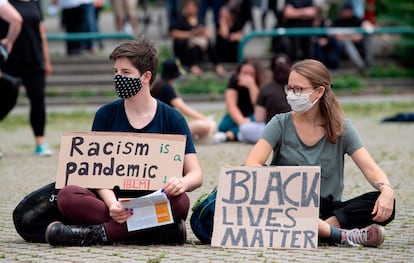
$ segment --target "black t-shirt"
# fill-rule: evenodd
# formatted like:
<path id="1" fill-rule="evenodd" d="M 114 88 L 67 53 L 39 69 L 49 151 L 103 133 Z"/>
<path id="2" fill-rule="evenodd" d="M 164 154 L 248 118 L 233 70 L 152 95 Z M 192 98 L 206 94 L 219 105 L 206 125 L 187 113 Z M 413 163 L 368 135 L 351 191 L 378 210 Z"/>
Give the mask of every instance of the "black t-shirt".
<path id="1" fill-rule="evenodd" d="M 21 31 L 13 46 L 13 48 L 3 69 L 8 72 L 18 72 L 22 70 L 22 66 L 31 68 L 36 67 L 44 68 L 44 65 L 42 43 L 39 27 L 43 19 L 39 1 L 30 1 L 8 0 L 13 5 L 23 18 L 23 23 Z M 8 23 L 0 19 L 0 38 L 7 36 L 8 27 Z"/>
<path id="2" fill-rule="evenodd" d="M 345 18 L 336 18 L 333 22 L 333 26 L 338 27 L 360 27 L 362 23 L 362 19 L 359 18 L 355 16 L 351 16 L 353 17 Z"/>
<path id="3" fill-rule="evenodd" d="M 178 97 L 177 94 L 171 84 L 166 81 L 162 78 L 161 80 L 154 84 L 154 85 L 151 89 L 151 95 L 156 98 L 172 107 L 171 101 L 176 98 Z"/>
<path id="4" fill-rule="evenodd" d="M 286 27 L 309 27 L 313 26 L 312 21 L 313 23 L 313 19 L 286 19 L 286 17 L 284 22 Z M 313 0 L 286 0 L 285 7 L 289 4 L 293 6 L 295 8 L 299 8 L 312 7 L 313 5 Z"/>
<path id="5" fill-rule="evenodd" d="M 268 122 L 275 114 L 287 112 L 291 111 L 291 106 L 287 103 L 285 91 L 282 86 L 273 81 L 261 87 L 261 88 L 257 98 L 256 104 L 262 106 L 266 109 L 267 115 L 265 121 Z"/>
<path id="6" fill-rule="evenodd" d="M 243 86 L 239 86 L 237 83 L 237 76 L 233 75 L 230 79 L 228 84 L 227 89 L 235 89 L 238 94 L 237 106 L 238 106 L 244 117 L 247 117 L 253 114 L 254 108 L 253 110 L 253 105 L 252 105 L 249 92 L 247 88 Z"/>

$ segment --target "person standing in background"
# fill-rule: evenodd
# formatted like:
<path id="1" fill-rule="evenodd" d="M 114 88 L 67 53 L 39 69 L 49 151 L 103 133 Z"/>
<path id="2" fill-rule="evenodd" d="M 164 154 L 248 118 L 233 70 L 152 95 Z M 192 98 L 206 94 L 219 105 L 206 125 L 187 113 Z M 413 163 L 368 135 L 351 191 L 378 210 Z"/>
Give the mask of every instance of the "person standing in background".
<path id="1" fill-rule="evenodd" d="M 49 55 L 46 34 L 46 28 L 43 22 L 43 17 L 40 6 L 39 1 L 29 0 L 25 1 L 21 0 L 11 0 L 10 3 L 19 13 L 23 20 L 21 32 L 15 42 L 6 62 L 2 68 L 3 72 L 20 78 L 30 101 L 30 121 L 35 139 L 35 149 L 34 153 L 38 156 L 49 156 L 53 153 L 45 141 L 46 108 L 45 99 L 46 77 L 50 75 L 52 71 Z M 4 32 L 8 25 L 5 21 L 0 21 L 0 32 Z"/>
<path id="2" fill-rule="evenodd" d="M 14 43 L 20 32 L 22 25 L 22 18 L 15 8 L 6 0 L 0 0 L 0 19 L 8 23 L 8 27 L 6 31 L 0 31 L 0 44 L 5 47 L 4 54 L 1 54 L 0 61 L 2 64 L 7 60 L 8 56 L 12 49 Z M 0 101 L 1 107 L 0 120 L 4 118 L 13 107 L 10 103 L 8 96 L 2 93 Z M 5 81 L 1 70 L 0 71 L 0 84 L 4 89 L 2 82 Z M 0 159 L 3 155 L 0 149 Z M 12 89 L 11 93 L 14 98 L 14 92 Z M 5 91 L 9 94 L 9 91 Z M 1 65 L 0 63 L 0 69 Z"/>
<path id="3" fill-rule="evenodd" d="M 127 32 L 133 34 L 135 38 L 136 37 L 138 36 L 138 19 L 137 10 L 138 0 L 112 0 L 111 2 L 115 18 L 115 22 L 116 30 L 120 32 L 124 30 L 125 22 L 128 22 L 132 30 L 132 32 Z"/>
<path id="4" fill-rule="evenodd" d="M 96 26 L 91 24 L 95 18 L 93 11 L 93 0 L 52 0 L 51 3 L 53 5 L 59 5 L 62 10 L 61 17 L 62 21 L 62 25 L 67 33 L 75 33 L 90 32 L 96 30 Z M 66 41 L 66 52 L 68 56 L 75 55 L 81 55 L 84 51 L 86 49 L 93 52 L 92 45 L 92 41 L 76 40 L 72 40 L 70 41 Z"/>

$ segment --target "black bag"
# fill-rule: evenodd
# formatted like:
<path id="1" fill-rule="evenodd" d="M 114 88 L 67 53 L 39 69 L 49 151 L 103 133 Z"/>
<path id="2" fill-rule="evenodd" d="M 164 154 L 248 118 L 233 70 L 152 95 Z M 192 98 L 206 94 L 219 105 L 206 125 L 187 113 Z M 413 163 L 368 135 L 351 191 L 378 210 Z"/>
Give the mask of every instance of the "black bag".
<path id="1" fill-rule="evenodd" d="M 38 189 L 24 197 L 13 211 L 13 220 L 16 230 L 21 237 L 28 242 L 42 243 L 46 243 L 45 234 L 46 229 L 49 224 L 54 221 L 59 221 L 66 223 L 64 217 L 59 210 L 57 206 L 57 196 L 58 190 L 55 189 L 55 183 L 53 182 Z"/>
<path id="2" fill-rule="evenodd" d="M 199 198 L 195 204 L 192 209 L 193 212 L 190 219 L 190 224 L 193 231 L 196 236 L 202 243 L 206 244 L 210 244 L 213 230 L 214 217 L 216 196 L 217 192 L 217 187 L 211 193 L 203 195 Z"/>
<path id="3" fill-rule="evenodd" d="M 7 116 L 8 113 L 13 109 L 16 104 L 18 96 L 18 90 L 21 84 L 21 78 L 12 76 L 12 75 L 2 72 L 1 68 L 3 64 L 7 61 L 8 57 L 8 53 L 5 45 L 0 44 L 0 121 Z"/>
<path id="4" fill-rule="evenodd" d="M 14 107 L 16 105 L 19 92 L 19 88 L 21 83 L 21 79 L 19 78 L 14 77 L 10 75 L 3 73 L 0 70 L 0 121 L 8 115 L 8 114 Z"/>

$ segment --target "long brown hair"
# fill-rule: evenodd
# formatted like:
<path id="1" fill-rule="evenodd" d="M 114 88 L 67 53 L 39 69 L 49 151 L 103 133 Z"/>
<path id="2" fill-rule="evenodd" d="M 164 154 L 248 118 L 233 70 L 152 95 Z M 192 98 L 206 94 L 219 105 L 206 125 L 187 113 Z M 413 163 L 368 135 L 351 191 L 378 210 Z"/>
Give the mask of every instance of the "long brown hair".
<path id="1" fill-rule="evenodd" d="M 236 69 L 236 75 L 238 75 L 240 73 L 241 69 L 244 65 L 252 65 L 255 70 L 255 81 L 257 86 L 258 84 L 259 88 L 264 82 L 264 71 L 262 66 L 259 60 L 255 58 L 246 58 L 241 62 L 239 63 Z"/>
<path id="2" fill-rule="evenodd" d="M 305 59 L 297 62 L 292 66 L 291 70 L 303 76 L 310 81 L 314 89 L 324 85 L 325 91 L 319 102 L 319 109 L 325 120 L 324 126 L 329 143 L 336 143 L 337 137 L 343 133 L 344 127 L 344 115 L 343 110 L 332 89 L 331 78 L 328 69 L 319 61 L 311 59 Z"/>

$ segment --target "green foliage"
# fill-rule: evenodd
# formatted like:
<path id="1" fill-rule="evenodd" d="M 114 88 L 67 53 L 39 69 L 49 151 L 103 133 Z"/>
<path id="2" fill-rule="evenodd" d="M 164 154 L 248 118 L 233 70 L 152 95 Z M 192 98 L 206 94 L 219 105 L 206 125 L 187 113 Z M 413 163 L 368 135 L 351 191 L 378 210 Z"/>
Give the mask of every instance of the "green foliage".
<path id="1" fill-rule="evenodd" d="M 188 76 L 181 79 L 176 85 L 178 89 L 181 94 L 221 94 L 225 91 L 227 83 L 227 79 L 210 76 L 200 77 Z"/>
<path id="2" fill-rule="evenodd" d="M 414 16 L 412 15 L 414 11 L 414 1 L 406 0 L 395 0 L 391 1 L 387 0 L 376 0 L 376 6 L 377 18 L 378 24 L 385 26 L 414 26 Z M 410 35 L 403 35 L 400 40 L 396 43 L 394 51 L 394 55 L 398 60 L 401 64 L 407 67 L 414 67 L 414 62 L 412 58 L 414 55 L 414 36 Z"/>
<path id="3" fill-rule="evenodd" d="M 376 7 L 377 19 L 378 23 L 382 25 L 393 26 L 414 26 L 414 16 L 412 15 L 414 11 L 414 2 L 410 0 L 395 0 L 391 1 L 387 0 L 376 0 Z"/>
<path id="4" fill-rule="evenodd" d="M 414 110 L 414 102 L 386 102 L 382 103 L 350 103 L 342 105 L 344 110 L 348 114 L 355 114 L 367 116 L 375 115 L 384 113 L 391 114 L 402 112 L 409 112 Z"/>
<path id="5" fill-rule="evenodd" d="M 389 78 L 396 77 L 406 77 L 410 78 L 414 77 L 414 69 L 410 68 L 406 68 L 393 64 L 385 66 L 384 65 L 380 66 L 375 66 L 367 71 L 366 74 L 367 77 L 378 78 L 385 77 Z"/>
<path id="6" fill-rule="evenodd" d="M 360 78 L 353 76 L 349 75 L 345 75 L 343 76 L 337 77 L 332 80 L 333 88 L 335 90 L 342 90 L 346 89 L 351 90 L 358 90 L 362 88 L 362 86 L 363 86 L 361 81 Z"/>

